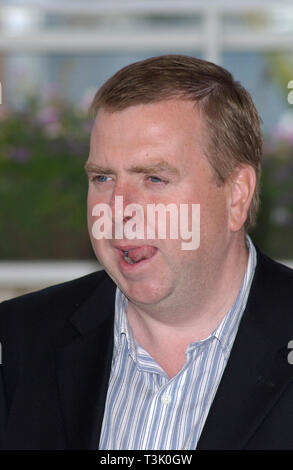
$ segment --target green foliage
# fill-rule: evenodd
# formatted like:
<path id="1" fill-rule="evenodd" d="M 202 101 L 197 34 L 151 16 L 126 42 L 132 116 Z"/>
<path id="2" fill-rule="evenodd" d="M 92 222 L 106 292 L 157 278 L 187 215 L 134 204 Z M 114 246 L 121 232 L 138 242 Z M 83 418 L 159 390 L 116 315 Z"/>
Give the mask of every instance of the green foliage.
<path id="1" fill-rule="evenodd" d="M 263 251 L 276 258 L 281 259 L 293 259 L 293 126 L 290 134 L 278 135 L 274 136 L 267 140 L 263 164 L 261 200 L 261 205 L 256 228 L 251 233 L 253 239 Z"/>
<path id="2" fill-rule="evenodd" d="M 86 204 L 87 180 L 84 171 L 84 164 L 88 156 L 89 146 L 90 122 L 85 112 L 74 108 L 56 97 L 43 104 L 34 98 L 30 99 L 24 110 L 2 115 L 0 126 L 0 259 L 68 259 L 89 258 L 93 256 L 88 237 L 86 222 Z"/>

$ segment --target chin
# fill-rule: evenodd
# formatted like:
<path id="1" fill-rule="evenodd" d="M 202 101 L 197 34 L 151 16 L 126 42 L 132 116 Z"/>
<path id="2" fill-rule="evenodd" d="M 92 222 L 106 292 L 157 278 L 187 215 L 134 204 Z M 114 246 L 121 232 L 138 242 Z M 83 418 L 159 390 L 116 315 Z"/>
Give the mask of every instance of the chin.
<path id="1" fill-rule="evenodd" d="M 116 258 L 99 256 L 99 253 L 96 252 L 97 257 L 107 273 L 128 299 L 135 304 L 148 305 L 154 305 L 158 304 L 169 296 L 172 292 L 172 287 L 174 287 L 171 282 L 162 282 L 162 275 L 156 277 L 152 267 L 151 267 L 133 272 L 122 272 L 117 265 Z M 169 276 L 164 279 L 166 281 Z"/>
<path id="2" fill-rule="evenodd" d="M 117 282 L 118 286 L 123 292 L 129 300 L 131 302 L 138 305 L 145 306 L 157 305 L 164 301 L 170 294 L 170 290 L 165 287 L 167 286 L 158 286 L 158 284 L 154 285 L 153 279 L 152 281 L 148 281 L 133 283 L 123 282 Z"/>

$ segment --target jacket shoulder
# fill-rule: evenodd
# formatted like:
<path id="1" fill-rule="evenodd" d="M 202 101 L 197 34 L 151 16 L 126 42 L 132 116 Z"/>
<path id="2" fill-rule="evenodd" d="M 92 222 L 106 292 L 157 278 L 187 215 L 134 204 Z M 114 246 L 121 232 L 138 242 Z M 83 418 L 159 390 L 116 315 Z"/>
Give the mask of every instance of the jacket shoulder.
<path id="1" fill-rule="evenodd" d="M 243 317 L 243 322 L 249 319 L 262 330 L 265 335 L 270 338 L 271 344 L 282 345 L 287 344 L 289 339 L 292 339 L 293 315 L 293 270 L 286 266 L 270 258 L 257 249 L 257 264 L 246 308 L 246 313 Z"/>
<path id="2" fill-rule="evenodd" d="M 257 248 L 257 270 L 256 268 L 257 274 L 261 274 L 261 277 L 265 279 L 267 283 L 271 283 L 274 285 L 278 285 L 284 282 L 289 285 L 293 290 L 293 283 L 292 285 L 293 277 L 293 269 L 283 264 L 282 263 L 271 258 L 262 252 Z"/>
<path id="3" fill-rule="evenodd" d="M 30 338 L 34 335 L 50 336 L 50 334 L 62 327 L 66 321 L 103 281 L 107 275 L 104 271 L 98 271 L 76 279 L 59 284 L 14 298 L 0 303 L 0 337 L 1 343 L 11 342 L 13 345 L 25 341 L 25 337 Z"/>

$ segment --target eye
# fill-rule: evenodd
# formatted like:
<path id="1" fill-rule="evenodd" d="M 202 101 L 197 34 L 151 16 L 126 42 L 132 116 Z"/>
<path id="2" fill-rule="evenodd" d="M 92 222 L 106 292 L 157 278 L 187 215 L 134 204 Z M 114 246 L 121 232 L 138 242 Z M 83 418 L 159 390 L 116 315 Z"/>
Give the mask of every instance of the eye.
<path id="1" fill-rule="evenodd" d="M 148 179 L 153 183 L 166 183 L 166 181 L 165 181 L 160 178 L 156 176 L 149 176 Z"/>
<path id="2" fill-rule="evenodd" d="M 103 183 L 109 181 L 109 178 L 111 177 L 104 175 L 95 175 L 92 177 L 92 181 L 95 181 L 99 183 Z"/>

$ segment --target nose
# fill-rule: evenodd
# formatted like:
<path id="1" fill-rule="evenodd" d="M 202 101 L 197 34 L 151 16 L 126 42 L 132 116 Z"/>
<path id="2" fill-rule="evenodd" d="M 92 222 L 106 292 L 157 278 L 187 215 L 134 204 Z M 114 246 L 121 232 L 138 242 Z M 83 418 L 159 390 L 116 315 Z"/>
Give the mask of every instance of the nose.
<path id="1" fill-rule="evenodd" d="M 110 207 L 112 211 L 113 222 L 119 222 L 123 221 L 123 224 L 133 217 L 130 215 L 125 215 L 125 208 L 131 204 L 138 204 L 140 199 L 139 194 L 139 188 L 134 184 L 127 181 L 121 182 L 116 181 L 114 189 L 112 193 L 110 203 Z"/>

